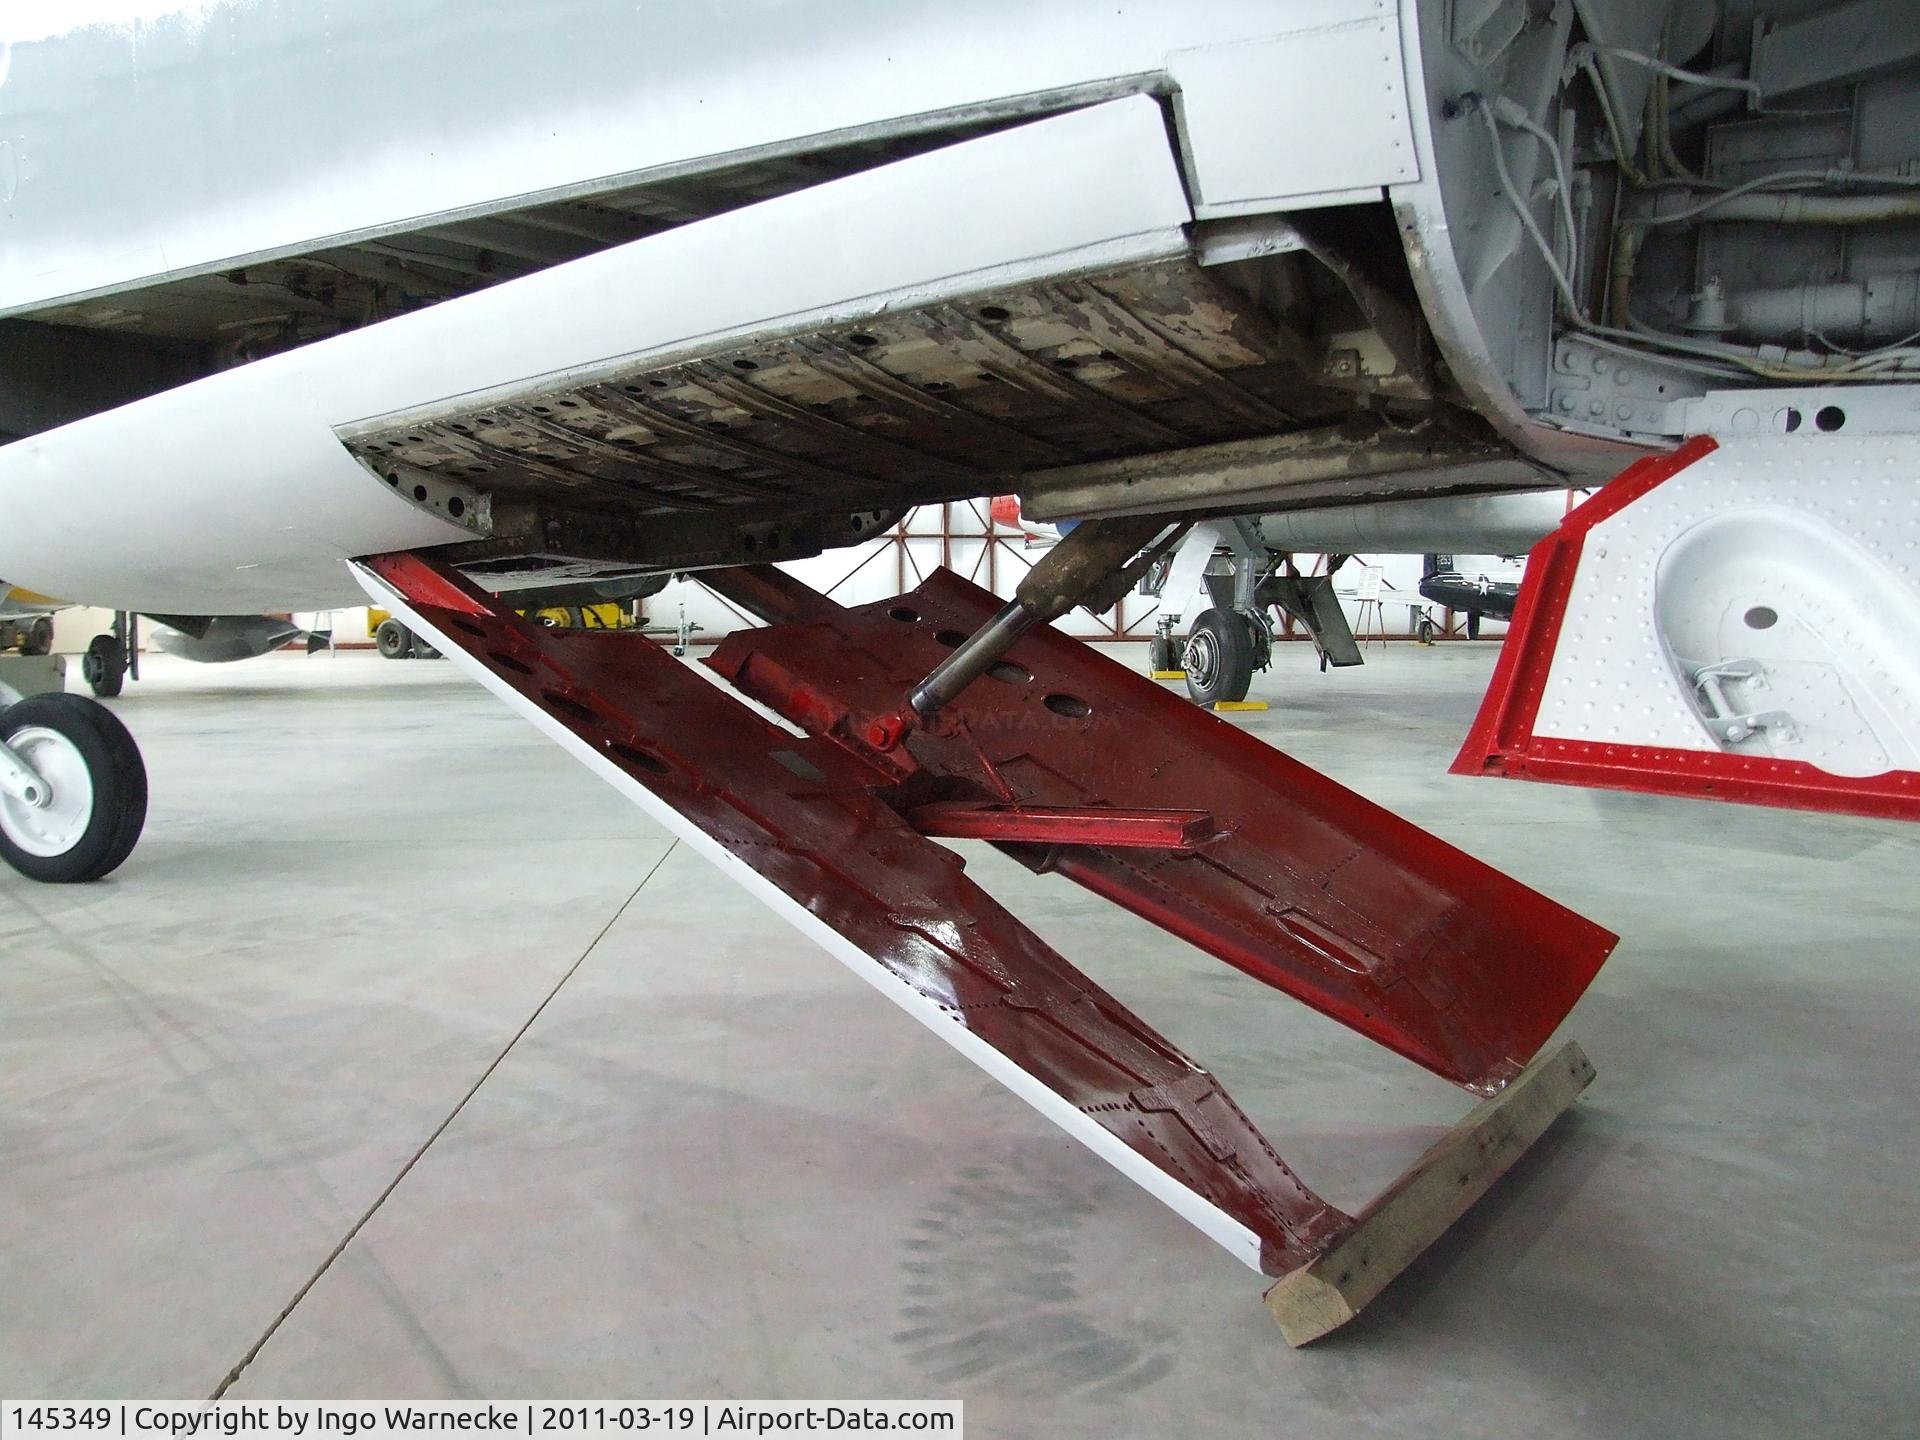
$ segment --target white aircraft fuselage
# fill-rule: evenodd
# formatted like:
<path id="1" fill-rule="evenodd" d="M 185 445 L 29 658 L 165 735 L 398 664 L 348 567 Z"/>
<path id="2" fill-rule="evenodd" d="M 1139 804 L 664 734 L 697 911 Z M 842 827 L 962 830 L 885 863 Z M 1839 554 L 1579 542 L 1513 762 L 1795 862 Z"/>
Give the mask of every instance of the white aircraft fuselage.
<path id="1" fill-rule="evenodd" d="M 1670 493 L 1642 554 L 1612 537 L 1584 558 L 1559 671 L 1620 663 L 1599 685 L 1622 709 L 1561 706 L 1558 737 L 1598 746 L 1634 739 L 1630 716 L 1664 715 L 1659 745 L 1903 771 L 1919 752 L 1908 669 L 1886 670 L 1860 636 L 1911 633 L 1920 593 L 1903 570 L 1907 497 L 1840 506 L 1848 487 L 1901 485 L 1920 416 L 1920 171 L 1904 117 L 1920 106 L 1920 55 L 1872 41 L 1871 4 L 1762 5 L 1756 22 L 1680 0 L 1454 6 L 1435 0 L 1152 0 L 1096 13 L 1071 0 L 642 7 L 591 0 L 532 6 L 427 0 L 98 0 L 9 10 L 0 65 L 0 417 L 0 575 L 75 601 L 163 615 L 247 614 L 354 603 L 353 558 L 424 549 L 496 591 L 539 581 L 605 583 L 799 557 L 884 534 L 913 505 L 1012 493 L 1032 520 L 1261 518 L 1275 548 L 1464 550 L 1525 492 L 1582 490 L 1703 436 L 1723 454 Z M 1768 663 L 1860 700 L 1828 740 L 1769 709 L 1754 667 Z M 1686 527 L 1739 507 L 1763 480 L 1770 504 L 1704 546 Z M 1594 637 L 1635 627 L 1643 650 L 1611 663 Z"/>
<path id="2" fill-rule="evenodd" d="M 573 2 L 539 7 L 363 2 L 319 11 L 238 0 L 92 24 L 14 39 L 0 101 L 6 119 L 0 313 L 108 334 L 221 340 L 220 322 L 141 302 L 214 288 L 251 302 L 292 257 L 351 254 L 404 266 L 422 231 L 486 241 L 488 218 L 537 206 L 663 195 L 699 176 L 787 167 L 788 193 L 596 249 L 553 229 L 576 258 L 253 360 L 26 437 L 0 450 L 0 490 L 17 518 L 0 540 L 0 570 L 39 588 L 121 608 L 229 612 L 334 604 L 354 596 L 344 558 L 487 536 L 487 488 L 437 465 L 395 487 L 342 441 L 741 346 L 1004 290 L 1153 265 L 1249 267 L 1307 244 L 1286 223 L 1369 204 L 1399 227 L 1422 320 L 1449 369 L 1455 404 L 1490 422 L 1482 487 L 1610 471 L 1652 436 L 1581 436 L 1528 415 L 1501 370 L 1511 339 L 1482 329 L 1454 246 L 1426 47 L 1440 9 L 1367 0 L 1132 5 L 1095 20 L 1074 3 L 772 6 L 752 13 Z M 1053 462 L 961 452 L 968 469 L 1000 482 L 1108 455 L 1055 444 Z M 1341 364 L 1393 391 L 1392 362 L 1359 330 Z M 850 496 L 802 484 L 782 488 L 785 510 L 847 506 Z M 804 185 L 805 170 L 862 145 L 853 173 Z M 1177 425 L 1131 448 L 1152 455 L 1188 449 Z M 881 484 L 857 499 L 909 503 L 915 487 Z M 1279 419 L 1233 427 L 1237 439 L 1301 428 Z M 1503 292 L 1539 288 L 1537 275 L 1499 281 Z"/>

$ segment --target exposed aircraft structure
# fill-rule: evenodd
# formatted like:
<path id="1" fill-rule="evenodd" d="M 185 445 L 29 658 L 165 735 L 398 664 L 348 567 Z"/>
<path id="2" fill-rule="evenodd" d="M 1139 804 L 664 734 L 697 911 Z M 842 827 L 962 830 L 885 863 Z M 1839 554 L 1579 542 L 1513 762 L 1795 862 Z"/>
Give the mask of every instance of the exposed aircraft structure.
<path id="1" fill-rule="evenodd" d="M 13 47 L 0 96 L 3 330 L 0 572 L 131 611 L 189 614 L 325 608 L 366 591 L 961 1049 L 1251 1263 L 1290 1271 L 1275 1304 L 1298 1337 L 1337 1323 L 1424 1244 L 1585 1082 L 1577 1056 L 1529 1062 L 1606 954 L 1607 935 L 1174 700 L 1105 670 L 1046 628 L 1075 605 L 1108 605 L 1196 526 L 1245 515 L 1591 487 L 1650 463 L 1576 513 L 1536 589 L 1559 617 L 1508 648 L 1485 771 L 1549 775 L 1555 746 L 1599 747 L 1555 777 L 1727 794 L 1914 814 L 1909 659 L 1920 588 L 1874 531 L 1910 499 L 1920 308 L 1920 185 L 1907 117 L 1920 97 L 1910 7 L 1892 3 L 1719 7 L 1690 0 L 1226 0 L 1132 4 L 1095 20 L 1069 0 L 912 8 L 870 0 L 767 8 L 754 26 L 589 0 L 536 7 L 344 0 L 319 11 L 232 1 L 127 32 L 84 25 Z M 1211 1081 L 969 888 L 929 835 L 981 835 L 1067 875 L 1471 1088 L 1507 1087 L 1451 1151 L 1353 1221 L 1313 1201 Z M 1010 492 L 1036 520 L 1080 520 L 1002 609 L 944 578 L 888 604 L 843 612 L 762 567 L 878 535 L 911 505 Z M 729 682 L 808 732 L 805 742 L 698 683 L 640 636 L 532 633 L 486 593 L 529 580 L 595 582 L 694 570 L 776 622 L 717 656 Z M 1660 688 L 1658 703 L 1593 709 L 1623 679 Z M 1150 776 L 1110 768 L 1108 717 Z M 1844 470 L 1858 504 L 1835 504 L 1821 483 Z M 1318 1284 L 1320 1322 L 1287 1307 Z M 1757 645 L 1760 610 L 1794 621 Z M 1738 514 L 1752 479 L 1769 515 Z M 209 136 L 205 113 L 249 118 Z"/>

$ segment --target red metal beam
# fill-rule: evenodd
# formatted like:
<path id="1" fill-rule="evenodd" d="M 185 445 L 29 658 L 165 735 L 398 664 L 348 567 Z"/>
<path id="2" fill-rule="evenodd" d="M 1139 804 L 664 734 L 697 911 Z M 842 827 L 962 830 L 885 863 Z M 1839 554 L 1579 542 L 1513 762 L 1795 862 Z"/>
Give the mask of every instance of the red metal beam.
<path id="1" fill-rule="evenodd" d="M 1214 832 L 1213 818 L 1204 811 L 1172 809 L 1140 810 L 1066 806 L 1001 806 L 945 802 L 917 806 L 906 813 L 906 818 L 921 834 L 937 837 L 987 840 L 1007 844 L 1061 845 L 1191 851 Z"/>
<path id="2" fill-rule="evenodd" d="M 1484 1092 L 1512 1077 L 1547 1039 L 1615 943 L 1612 935 L 1057 630 L 1042 626 L 1017 641 L 994 671 L 964 692 L 935 731 L 920 730 L 885 763 L 910 766 L 945 793 L 911 797 L 1033 807 L 1186 808 L 1211 814 L 1222 837 L 1185 857 L 1121 847 L 1049 849 L 1008 844 L 1021 860 L 1057 871 L 1445 1076 Z M 824 599 L 787 600 L 805 622 L 733 634 L 707 661 L 752 698 L 871 763 L 880 759 L 863 738 L 872 719 L 897 712 L 909 688 L 1000 607 L 994 596 L 944 571 L 911 592 L 873 605 L 844 608 Z M 708 583 L 742 597 L 778 582 L 753 569 L 710 573 Z"/>

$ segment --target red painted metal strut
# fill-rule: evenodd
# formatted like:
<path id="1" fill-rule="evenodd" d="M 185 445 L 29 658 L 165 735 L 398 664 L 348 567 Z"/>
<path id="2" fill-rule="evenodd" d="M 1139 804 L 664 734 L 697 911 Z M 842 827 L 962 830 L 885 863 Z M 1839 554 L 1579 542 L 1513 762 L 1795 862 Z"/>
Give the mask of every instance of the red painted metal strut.
<path id="1" fill-rule="evenodd" d="M 993 596 L 944 571 L 895 600 L 849 609 L 766 567 L 707 573 L 705 582 L 770 625 L 729 636 L 708 662 L 737 689 L 805 730 L 804 739 L 768 721 L 639 634 L 535 627 L 431 558 L 403 553 L 363 561 L 362 583 L 477 677 L 976 1062 L 1252 1264 L 1275 1274 L 1300 1269 L 1352 1231 L 1355 1222 L 1308 1190 L 1210 1075 L 1095 984 L 967 878 L 963 860 L 927 835 L 984 837 L 1038 870 L 1058 872 L 1457 1082 L 1490 1093 L 1515 1076 L 1563 1018 L 1615 942 L 1610 934 L 1054 630 L 1030 632 L 926 729 L 888 753 L 867 744 L 867 726 L 997 607 Z"/>
<path id="2" fill-rule="evenodd" d="M 938 802 L 910 809 L 904 817 L 920 833 L 934 837 L 981 839 L 1005 844 L 1066 845 L 1100 848 L 1134 848 L 1189 852 L 1215 831 L 1211 815 L 1193 810 L 1135 810 L 1093 806 L 1017 806 Z"/>
<path id="3" fill-rule="evenodd" d="M 867 743 L 866 721 L 896 709 L 910 685 L 999 607 L 994 597 L 943 570 L 904 597 L 845 609 L 776 570 L 714 571 L 705 583 L 774 624 L 733 633 L 707 661 L 743 692 L 867 763 L 896 769 L 903 799 L 936 787 L 940 798 L 1029 807 L 1193 808 L 1211 816 L 1216 838 L 1189 853 L 1155 853 L 1114 846 L 1049 850 L 1004 843 L 1021 860 L 1066 876 L 1454 1081 L 1485 1093 L 1510 1078 L 1546 1041 L 1611 949 L 1615 936 L 1071 638 L 1045 626 L 1014 644 L 1000 665 L 964 693 L 941 732 L 916 731 L 904 749 L 883 754 Z"/>

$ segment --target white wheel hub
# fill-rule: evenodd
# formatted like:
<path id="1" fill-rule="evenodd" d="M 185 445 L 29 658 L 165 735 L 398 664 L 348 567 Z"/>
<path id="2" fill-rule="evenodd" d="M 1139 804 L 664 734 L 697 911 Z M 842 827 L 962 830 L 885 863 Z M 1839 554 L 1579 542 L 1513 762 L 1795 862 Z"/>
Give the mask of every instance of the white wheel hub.
<path id="1" fill-rule="evenodd" d="M 49 728 L 28 725 L 6 738 L 8 747 L 40 776 L 46 792 L 37 804 L 0 792 L 0 830 L 25 853 L 40 858 L 55 858 L 70 852 L 85 834 L 93 816 L 95 797 L 91 775 L 78 748 L 66 737 Z"/>
<path id="2" fill-rule="evenodd" d="M 1197 686 L 1203 691 L 1213 684 L 1218 664 L 1215 641 L 1211 633 L 1201 629 L 1189 638 L 1184 659 L 1184 667 Z"/>

